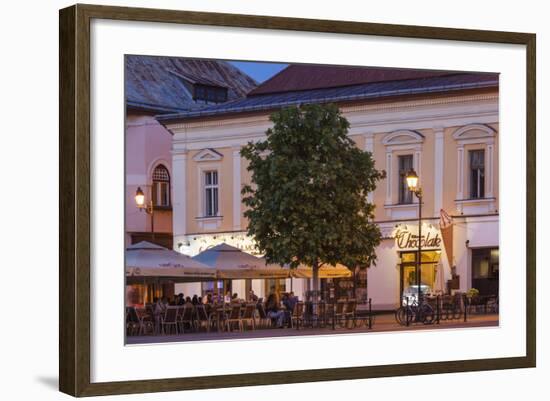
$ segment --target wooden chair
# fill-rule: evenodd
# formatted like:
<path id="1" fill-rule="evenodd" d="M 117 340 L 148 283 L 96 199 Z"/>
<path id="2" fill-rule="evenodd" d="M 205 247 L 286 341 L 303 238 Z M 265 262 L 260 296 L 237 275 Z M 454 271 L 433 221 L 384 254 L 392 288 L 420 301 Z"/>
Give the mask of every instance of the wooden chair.
<path id="1" fill-rule="evenodd" d="M 333 316 L 336 321 L 335 323 L 339 324 L 340 326 L 344 327 L 345 323 L 345 318 L 344 309 L 346 305 L 346 302 L 338 301 L 335 306 L 335 311 L 333 315 Z"/>
<path id="2" fill-rule="evenodd" d="M 178 323 L 181 328 L 181 332 L 185 334 L 186 325 L 191 331 L 195 329 L 194 310 L 193 306 L 181 306 L 177 308 L 180 310 L 179 315 Z"/>
<path id="3" fill-rule="evenodd" d="M 172 306 L 168 306 L 164 314 L 161 325 L 162 325 L 162 330 L 163 334 L 168 334 L 166 328 L 174 327 L 175 334 L 178 334 L 178 307 Z"/>
<path id="4" fill-rule="evenodd" d="M 244 330 L 245 327 L 249 327 L 251 326 L 254 331 L 255 329 L 255 319 L 256 305 L 254 304 L 246 304 L 244 308 L 243 314 L 241 318 L 241 326 Z M 245 325 L 246 322 L 246 326 Z"/>
<path id="5" fill-rule="evenodd" d="M 348 300 L 345 304 L 345 309 L 344 307 L 343 315 L 346 327 L 350 328 L 354 326 L 355 316 L 357 304 L 356 300 Z"/>
<path id="6" fill-rule="evenodd" d="M 137 310 L 133 307 L 126 307 L 126 329 L 127 335 L 136 335 L 136 333 L 140 334 L 141 330 L 141 323 L 136 311 Z"/>
<path id="7" fill-rule="evenodd" d="M 154 332 L 154 323 L 153 319 L 152 314 L 148 313 L 146 309 L 140 308 L 135 308 L 136 313 L 140 322 L 140 333 L 138 333 L 142 335 L 147 334 L 153 334 Z"/>
<path id="8" fill-rule="evenodd" d="M 211 309 L 210 318 L 210 322 L 212 327 L 214 327 L 215 326 L 217 331 L 223 331 L 225 325 L 227 315 L 226 314 L 226 309 L 222 306 L 216 306 Z"/>
<path id="9" fill-rule="evenodd" d="M 237 304 L 238 305 L 233 305 L 230 307 L 230 311 L 225 321 L 227 331 L 231 331 L 232 325 L 232 324 L 237 323 L 237 325 L 240 331 L 243 331 L 243 328 L 241 316 L 241 306 Z"/>
<path id="10" fill-rule="evenodd" d="M 303 324 L 304 314 L 304 303 L 302 302 L 297 302 L 295 305 L 291 318 L 291 326 L 294 327 L 299 327 L 300 324 Z"/>
<path id="11" fill-rule="evenodd" d="M 267 315 L 264 304 L 259 302 L 256 306 L 258 313 L 258 322 L 259 326 L 263 327 L 267 327 L 266 328 L 271 326 L 271 320 Z"/>
<path id="12" fill-rule="evenodd" d="M 209 332 L 211 327 L 211 322 L 210 318 L 207 313 L 206 309 L 204 305 L 198 305 L 195 307 L 196 321 L 196 328 L 199 329 L 203 327 L 204 326 L 205 327 L 207 332 Z"/>

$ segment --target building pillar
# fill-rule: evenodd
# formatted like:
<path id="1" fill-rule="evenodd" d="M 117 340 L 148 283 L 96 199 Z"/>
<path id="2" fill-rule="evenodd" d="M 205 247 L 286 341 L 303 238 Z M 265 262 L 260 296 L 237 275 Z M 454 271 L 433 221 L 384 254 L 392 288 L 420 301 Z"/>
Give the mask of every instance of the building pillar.
<path id="1" fill-rule="evenodd" d="M 464 199 L 464 146 L 460 144 L 457 148 L 457 187 L 456 200 L 460 200 Z M 458 210 L 461 212 L 463 210 Z"/>
<path id="2" fill-rule="evenodd" d="M 172 207 L 173 235 L 175 239 L 179 236 L 183 236 L 187 233 L 186 220 L 187 215 L 186 206 L 186 191 L 187 185 L 186 181 L 187 171 L 187 150 L 178 151 L 172 151 Z M 176 241 L 174 241 L 174 249 L 178 251 Z"/>
<path id="3" fill-rule="evenodd" d="M 413 156 L 413 165 L 418 177 L 418 186 L 421 187 L 422 185 L 421 157 L 422 153 L 420 149 L 416 149 Z M 415 196 L 413 196 L 413 203 L 418 203 L 419 199 Z"/>
<path id="4" fill-rule="evenodd" d="M 232 198 L 233 208 L 232 212 L 233 216 L 233 230 L 238 232 L 241 228 L 241 202 L 242 204 L 241 195 L 241 159 L 240 152 L 241 148 L 239 144 L 232 147 L 233 153 L 233 194 Z"/>
<path id="5" fill-rule="evenodd" d="M 365 143 L 364 147 L 364 151 L 369 152 L 372 154 L 373 160 L 374 158 L 374 134 L 372 133 L 366 133 L 364 136 Z M 369 192 L 367 196 L 367 199 L 369 203 L 373 203 L 373 200 L 374 196 L 373 192 Z"/>
<path id="6" fill-rule="evenodd" d="M 438 215 L 442 207 L 443 203 L 443 184 L 444 162 L 444 130 L 441 126 L 434 129 L 435 135 L 434 160 L 434 215 Z"/>
<path id="7" fill-rule="evenodd" d="M 489 143 L 487 146 L 487 189 L 485 197 L 490 198 L 494 197 L 493 191 L 494 193 L 494 179 L 493 174 L 494 168 L 493 170 L 494 164 L 494 143 Z"/>
<path id="8" fill-rule="evenodd" d="M 386 199 L 385 201 L 386 205 L 390 205 L 393 203 L 392 196 L 392 153 L 387 151 L 386 156 Z"/>

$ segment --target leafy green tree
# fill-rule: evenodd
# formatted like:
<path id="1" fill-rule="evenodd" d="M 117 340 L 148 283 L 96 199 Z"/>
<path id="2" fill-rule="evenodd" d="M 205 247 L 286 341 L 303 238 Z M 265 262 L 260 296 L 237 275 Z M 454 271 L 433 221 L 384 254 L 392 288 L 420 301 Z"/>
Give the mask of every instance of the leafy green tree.
<path id="1" fill-rule="evenodd" d="M 380 242 L 381 235 L 379 229 L 373 222 L 374 205 L 367 201 L 367 194 L 375 189 L 377 182 L 384 177 L 385 172 L 377 170 L 371 153 L 360 150 L 348 136 L 349 123 L 340 113 L 336 105 L 303 105 L 299 107 L 284 108 L 270 116 L 274 126 L 266 131 L 267 140 L 249 144 L 241 150 L 241 155 L 249 161 L 248 170 L 252 172 L 251 184 L 243 187 L 243 203 L 248 207 L 244 214 L 248 219 L 248 234 L 254 237 L 259 249 L 271 263 L 289 264 L 292 268 L 302 264 L 313 267 L 314 290 L 318 290 L 318 268 L 324 264 L 342 264 L 351 268 L 368 266 L 376 260 L 375 248 Z"/>

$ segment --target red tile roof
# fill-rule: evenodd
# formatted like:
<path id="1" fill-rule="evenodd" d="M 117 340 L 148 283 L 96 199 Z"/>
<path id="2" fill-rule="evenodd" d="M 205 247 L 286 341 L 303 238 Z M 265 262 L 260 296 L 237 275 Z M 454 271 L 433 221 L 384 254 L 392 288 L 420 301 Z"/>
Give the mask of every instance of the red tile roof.
<path id="1" fill-rule="evenodd" d="M 407 69 L 367 67 L 330 66 L 322 65 L 292 64 L 262 84 L 251 91 L 248 96 L 264 94 L 337 87 L 356 85 L 370 83 L 424 78 L 455 74 L 457 72 L 449 71 L 438 71 Z"/>

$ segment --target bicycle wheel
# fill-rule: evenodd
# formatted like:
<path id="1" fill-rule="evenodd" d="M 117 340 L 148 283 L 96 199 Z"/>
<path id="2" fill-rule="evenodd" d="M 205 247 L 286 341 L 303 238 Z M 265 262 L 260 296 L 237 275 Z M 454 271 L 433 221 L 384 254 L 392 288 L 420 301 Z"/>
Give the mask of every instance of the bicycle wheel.
<path id="1" fill-rule="evenodd" d="M 413 322 L 414 318 L 414 313 L 411 309 L 410 307 L 401 307 L 396 310 L 395 314 L 396 320 L 399 324 L 403 326 L 407 325 L 408 320 L 409 324 Z"/>
<path id="2" fill-rule="evenodd" d="M 421 321 L 425 324 L 432 324 L 435 318 L 435 314 L 433 308 L 428 304 L 423 304 L 420 308 L 419 312 L 422 318 Z"/>

